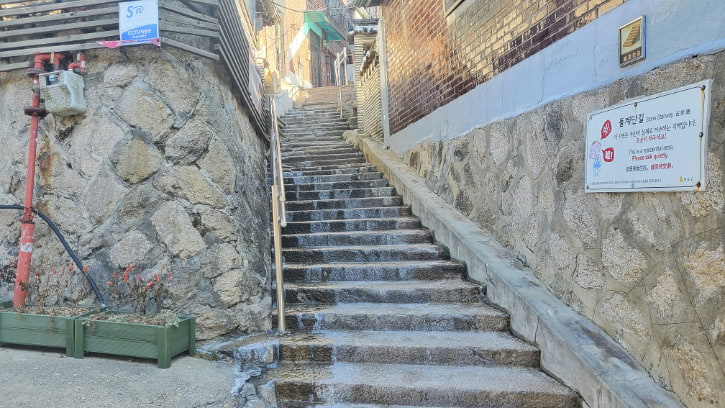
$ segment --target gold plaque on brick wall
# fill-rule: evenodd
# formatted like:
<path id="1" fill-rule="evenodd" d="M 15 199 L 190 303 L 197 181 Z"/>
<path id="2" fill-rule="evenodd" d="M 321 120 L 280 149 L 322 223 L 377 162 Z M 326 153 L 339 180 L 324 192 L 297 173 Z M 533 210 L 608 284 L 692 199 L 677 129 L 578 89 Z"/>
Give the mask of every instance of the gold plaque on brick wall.
<path id="1" fill-rule="evenodd" d="M 626 66 L 641 60 L 645 58 L 645 17 L 642 16 L 619 28 L 619 40 L 620 66 Z"/>

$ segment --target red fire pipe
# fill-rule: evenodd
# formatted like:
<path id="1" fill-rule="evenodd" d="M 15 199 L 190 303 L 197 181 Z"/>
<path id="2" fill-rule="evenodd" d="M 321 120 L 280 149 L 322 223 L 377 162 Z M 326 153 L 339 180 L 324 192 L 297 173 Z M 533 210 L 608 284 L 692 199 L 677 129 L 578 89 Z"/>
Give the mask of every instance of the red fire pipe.
<path id="1" fill-rule="evenodd" d="M 34 224 L 33 219 L 33 193 L 35 181 L 35 165 L 37 153 L 37 140 L 39 120 L 46 115 L 45 109 L 41 107 L 39 74 L 43 72 L 45 63 L 53 60 L 53 64 L 56 69 L 60 66 L 60 61 L 65 57 L 61 54 L 39 54 L 34 57 L 34 67 L 28 70 L 28 74 L 33 78 L 33 93 L 31 106 L 25 108 L 25 114 L 31 116 L 26 178 L 26 187 L 23 205 L 24 209 L 19 221 L 22 223 L 15 285 L 14 289 L 13 306 L 19 307 L 25 304 L 28 295 L 29 279 L 33 245 Z"/>
<path id="2" fill-rule="evenodd" d="M 77 62 L 72 63 L 68 65 L 68 70 L 72 70 L 79 69 L 79 70 L 81 74 L 85 73 L 86 69 L 86 61 L 85 56 L 83 53 L 79 53 L 77 58 Z"/>

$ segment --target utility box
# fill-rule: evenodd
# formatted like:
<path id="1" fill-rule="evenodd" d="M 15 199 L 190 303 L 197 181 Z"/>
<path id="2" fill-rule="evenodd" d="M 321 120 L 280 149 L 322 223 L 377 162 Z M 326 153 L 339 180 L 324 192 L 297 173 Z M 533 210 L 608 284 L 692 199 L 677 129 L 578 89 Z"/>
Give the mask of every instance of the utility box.
<path id="1" fill-rule="evenodd" d="M 67 71 L 56 71 L 39 74 L 41 98 L 45 100 L 45 107 L 48 112 L 57 116 L 64 117 L 84 113 L 87 107 L 84 95 L 84 80 L 82 76 L 69 70 Z"/>

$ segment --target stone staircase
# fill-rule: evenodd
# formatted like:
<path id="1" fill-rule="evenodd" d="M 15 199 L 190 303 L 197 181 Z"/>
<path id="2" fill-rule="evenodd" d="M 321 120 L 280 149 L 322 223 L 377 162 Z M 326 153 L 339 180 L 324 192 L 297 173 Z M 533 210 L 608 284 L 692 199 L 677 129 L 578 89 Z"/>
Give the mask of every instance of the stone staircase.
<path id="1" fill-rule="evenodd" d="M 293 407 L 453 406 L 458 407 L 580 407 L 578 395 L 539 370 L 539 350 L 509 334 L 509 315 L 487 304 L 484 288 L 465 280 L 465 266 L 450 259 L 447 249 L 434 243 L 432 238 L 383 178 L 356 149 L 340 137 L 347 125 L 332 108 L 313 106 L 286 114 L 283 145 L 288 223 L 283 232 L 283 248 L 288 334 L 280 339 L 279 365 L 265 374 L 263 381 L 275 381 L 278 406 Z"/>
<path id="2" fill-rule="evenodd" d="M 339 99 L 340 88 L 337 86 L 329 86 L 327 87 L 320 87 L 301 90 L 302 96 L 301 101 L 305 109 L 316 108 L 328 108 L 339 107 L 338 103 Z M 347 103 L 353 98 L 354 86 L 351 84 L 342 88 L 343 96 L 343 100 Z"/>

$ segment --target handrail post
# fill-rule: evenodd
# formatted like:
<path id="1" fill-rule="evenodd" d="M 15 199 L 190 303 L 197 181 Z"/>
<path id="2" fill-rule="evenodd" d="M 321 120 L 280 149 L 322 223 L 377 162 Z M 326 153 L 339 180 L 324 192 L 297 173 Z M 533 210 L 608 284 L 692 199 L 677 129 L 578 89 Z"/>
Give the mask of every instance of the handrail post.
<path id="1" fill-rule="evenodd" d="M 343 78 L 344 70 L 341 69 L 341 65 L 346 62 L 346 53 L 347 49 L 345 47 L 344 50 L 337 54 L 336 63 L 336 70 L 338 74 L 339 96 L 339 101 L 340 115 L 344 120 L 343 105 L 343 101 L 342 97 L 343 93 Z"/>
<path id="2" fill-rule="evenodd" d="M 272 185 L 272 208 L 273 226 L 274 254 L 275 274 L 277 285 L 276 289 L 278 313 L 278 330 L 279 334 L 284 334 L 286 330 L 285 301 L 284 296 L 283 271 L 281 235 L 281 230 L 279 214 L 279 192 L 276 185 Z"/>
<path id="3" fill-rule="evenodd" d="M 273 97 L 270 98 L 271 134 L 271 150 L 272 162 L 271 164 L 273 176 L 271 191 L 272 197 L 272 214 L 273 234 L 275 277 L 277 284 L 276 292 L 278 311 L 278 330 L 279 334 L 284 334 L 286 330 L 284 287 L 282 249 L 281 229 L 287 225 L 285 204 L 286 198 L 286 194 L 284 184 L 284 175 L 282 163 L 281 148 L 281 144 L 279 136 L 279 127 L 276 110 L 276 102 Z"/>

